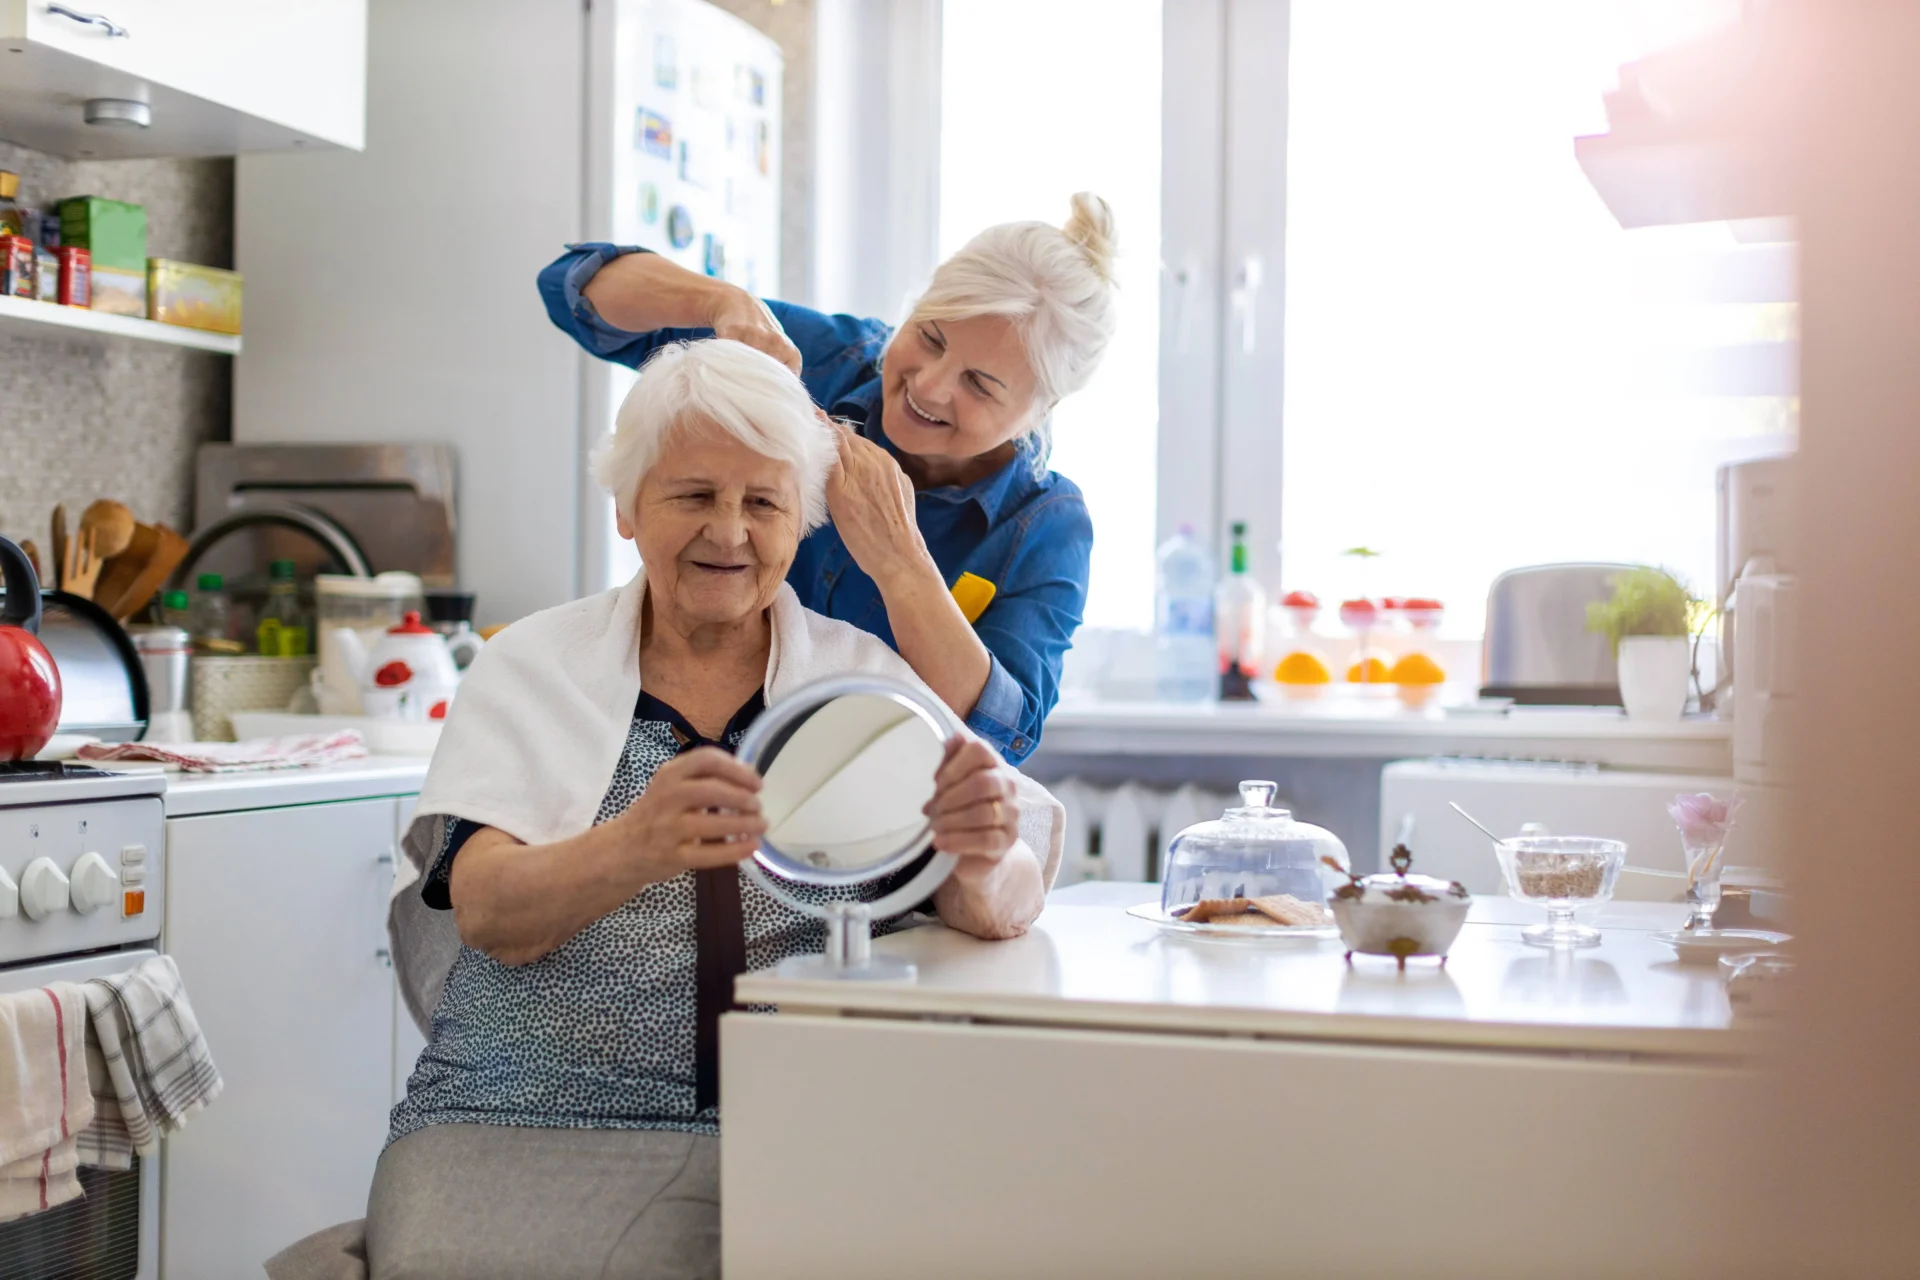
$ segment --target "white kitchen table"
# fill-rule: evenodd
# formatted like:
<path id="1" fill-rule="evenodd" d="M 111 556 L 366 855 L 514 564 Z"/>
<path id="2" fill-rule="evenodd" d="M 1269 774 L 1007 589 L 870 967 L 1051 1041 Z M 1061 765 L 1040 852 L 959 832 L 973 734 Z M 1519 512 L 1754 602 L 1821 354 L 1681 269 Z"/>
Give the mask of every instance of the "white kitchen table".
<path id="1" fill-rule="evenodd" d="M 913 985 L 791 981 L 763 971 L 739 979 L 737 999 L 779 1010 L 723 1019 L 723 1266 L 731 1280 L 761 1276 L 1311 1274 L 1448 1275 L 1673 1273 L 1713 1263 L 1712 1217 L 1740 1180 L 1702 1160 L 1722 1127 L 1749 1121 L 1761 1102 L 1757 1034 L 1734 1028 L 1717 970 L 1682 966 L 1650 934 L 1681 923 L 1684 907 L 1617 903 L 1597 911 L 1603 945 L 1568 955 L 1528 947 L 1518 933 L 1541 913 L 1508 899 L 1481 899 L 1446 964 L 1355 956 L 1350 966 L 1338 940 L 1214 941 L 1164 931 L 1114 903 L 1153 899 L 1156 886 L 1103 886 L 1052 902 L 1025 938 L 989 944 L 934 926 L 875 942 L 920 967 Z"/>

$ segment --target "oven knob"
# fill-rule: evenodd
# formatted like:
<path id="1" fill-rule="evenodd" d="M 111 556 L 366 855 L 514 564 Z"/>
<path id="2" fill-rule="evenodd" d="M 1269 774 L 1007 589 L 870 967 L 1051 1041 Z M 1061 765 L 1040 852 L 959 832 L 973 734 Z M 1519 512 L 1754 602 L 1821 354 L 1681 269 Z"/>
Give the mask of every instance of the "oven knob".
<path id="1" fill-rule="evenodd" d="M 0 919 L 10 918 L 18 914 L 19 906 L 19 891 L 17 885 L 4 868 L 0 868 Z"/>
<path id="2" fill-rule="evenodd" d="M 30 920 L 41 920 L 58 911 L 67 910 L 69 903 L 68 880 L 50 859 L 43 856 L 34 858 L 26 867 L 22 875 L 20 888 L 22 909 Z"/>
<path id="3" fill-rule="evenodd" d="M 97 852 L 87 852 L 74 865 L 71 872 L 70 901 L 75 912 L 85 914 L 116 901 L 119 894 L 119 878 Z"/>

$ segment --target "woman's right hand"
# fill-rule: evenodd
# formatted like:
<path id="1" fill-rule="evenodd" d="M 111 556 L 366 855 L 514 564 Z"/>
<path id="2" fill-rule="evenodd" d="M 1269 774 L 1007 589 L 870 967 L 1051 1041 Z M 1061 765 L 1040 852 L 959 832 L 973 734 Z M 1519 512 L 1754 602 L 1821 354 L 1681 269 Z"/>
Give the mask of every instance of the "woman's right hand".
<path id="1" fill-rule="evenodd" d="M 761 779 L 753 770 L 717 747 L 701 747 L 659 766 L 644 793 L 616 821 L 628 828 L 633 855 L 644 865 L 649 881 L 664 881 L 690 869 L 705 869 L 737 864 L 753 853 L 766 829 L 759 798 Z"/>
<path id="2" fill-rule="evenodd" d="M 774 357 L 798 376 L 802 370 L 801 355 L 763 300 L 743 290 L 729 286 L 717 305 L 710 323 L 716 337 L 738 341 Z"/>

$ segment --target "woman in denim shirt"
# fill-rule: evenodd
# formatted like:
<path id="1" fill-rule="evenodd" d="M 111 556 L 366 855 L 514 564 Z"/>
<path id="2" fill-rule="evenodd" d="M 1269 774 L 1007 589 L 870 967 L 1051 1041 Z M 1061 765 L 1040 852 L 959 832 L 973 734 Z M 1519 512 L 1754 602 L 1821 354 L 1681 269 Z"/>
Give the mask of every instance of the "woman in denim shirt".
<path id="1" fill-rule="evenodd" d="M 893 646 L 970 727 L 1016 765 L 1032 753 L 1058 693 L 1061 666 L 1085 605 L 1093 530 L 1075 484 L 1046 469 L 1051 409 L 1089 380 L 1114 330 L 1111 213 L 1103 200 L 1082 192 L 1063 229 L 1032 221 L 991 226 L 942 264 L 902 327 L 758 298 L 643 250 L 606 244 L 576 245 L 540 273 L 539 286 L 552 320 L 596 356 L 637 367 L 663 344 L 715 335 L 757 346 L 797 371 L 817 404 L 848 427 L 839 436 L 840 463 L 829 489 L 830 522 L 803 541 L 787 578 L 807 608 L 860 626 Z"/>

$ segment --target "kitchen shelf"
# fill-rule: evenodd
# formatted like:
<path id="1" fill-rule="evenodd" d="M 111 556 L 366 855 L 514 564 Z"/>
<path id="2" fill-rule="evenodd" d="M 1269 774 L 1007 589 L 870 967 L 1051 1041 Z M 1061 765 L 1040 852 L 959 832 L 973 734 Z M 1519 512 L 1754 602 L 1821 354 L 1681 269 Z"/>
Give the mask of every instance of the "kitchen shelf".
<path id="1" fill-rule="evenodd" d="M 103 341 L 110 338 L 162 343 L 231 356 L 242 351 L 242 338 L 136 318 L 11 296 L 0 296 L 0 334 L 15 335 L 68 336 Z"/>

